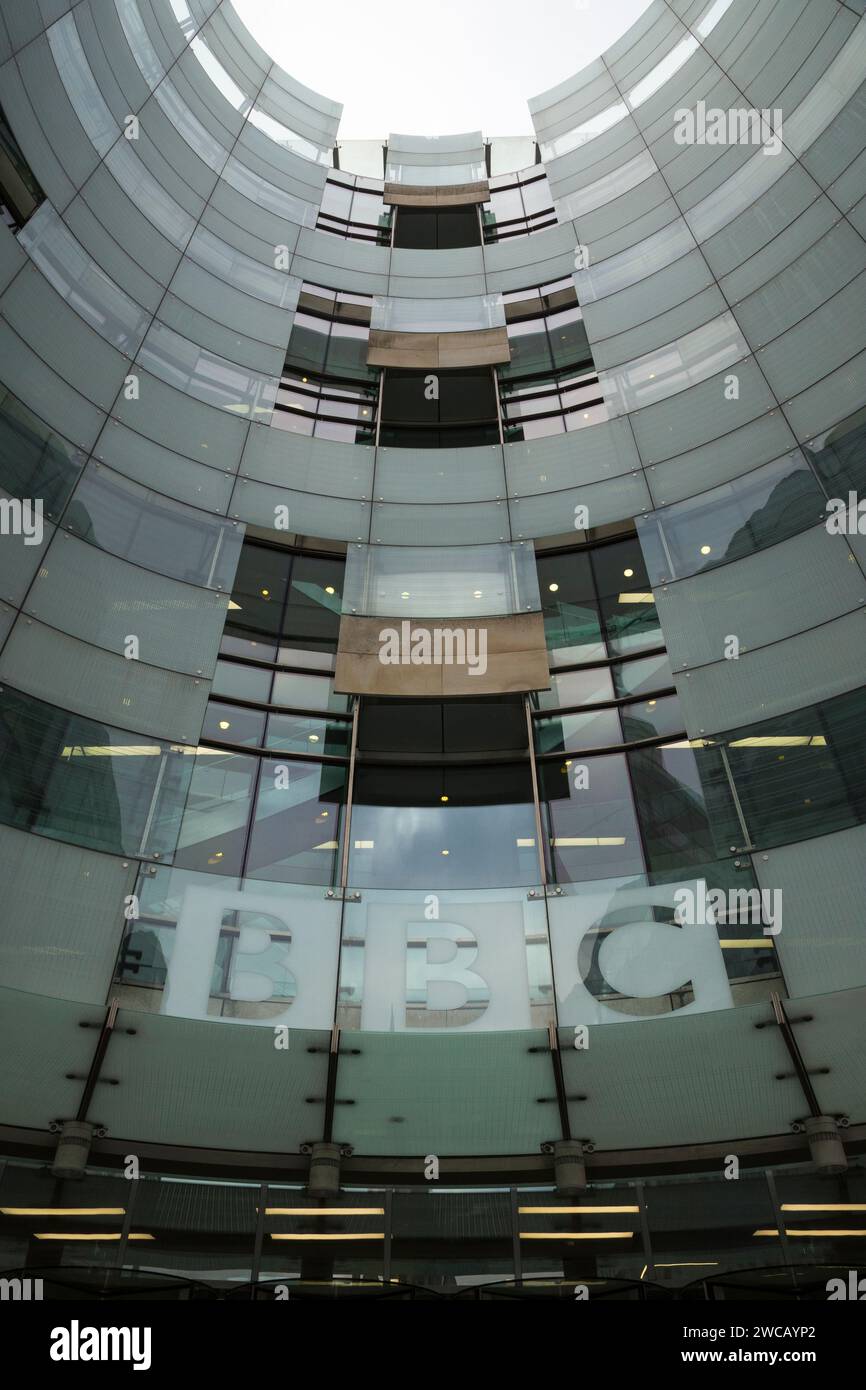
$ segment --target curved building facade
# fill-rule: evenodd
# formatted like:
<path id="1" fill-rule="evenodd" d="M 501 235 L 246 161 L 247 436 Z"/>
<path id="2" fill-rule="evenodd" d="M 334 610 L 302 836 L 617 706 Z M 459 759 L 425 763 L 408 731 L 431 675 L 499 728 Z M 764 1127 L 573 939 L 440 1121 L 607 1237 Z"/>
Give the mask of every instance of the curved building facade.
<path id="1" fill-rule="evenodd" d="M 3 1083 L 0 1266 L 56 1279 L 183 1280 L 250 1297 L 249 1284 L 367 1290 L 591 1287 L 628 1297 L 768 1276 L 791 1297 L 817 1267 L 866 1261 L 866 1085 L 864 1079 L 866 788 L 866 160 L 866 16 L 856 0 L 656 0 L 605 55 L 530 103 L 534 139 L 390 134 L 382 146 L 339 141 L 340 107 L 276 67 L 225 0 L 3 0 L 0 4 L 0 815 Z"/>

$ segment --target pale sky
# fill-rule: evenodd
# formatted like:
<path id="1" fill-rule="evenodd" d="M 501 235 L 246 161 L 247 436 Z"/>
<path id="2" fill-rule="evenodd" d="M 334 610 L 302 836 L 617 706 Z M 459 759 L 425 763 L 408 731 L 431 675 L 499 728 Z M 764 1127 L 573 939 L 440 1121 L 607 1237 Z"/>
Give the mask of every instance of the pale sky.
<path id="1" fill-rule="evenodd" d="M 302 6 L 294 0 L 232 0 L 239 14 L 258 42 L 284 69 L 313 89 L 345 105 L 339 133 L 341 140 L 383 138 L 390 132 L 433 136 L 481 129 L 486 138 L 532 134 L 526 101 L 587 65 L 622 34 L 647 7 L 651 0 L 315 0 Z"/>

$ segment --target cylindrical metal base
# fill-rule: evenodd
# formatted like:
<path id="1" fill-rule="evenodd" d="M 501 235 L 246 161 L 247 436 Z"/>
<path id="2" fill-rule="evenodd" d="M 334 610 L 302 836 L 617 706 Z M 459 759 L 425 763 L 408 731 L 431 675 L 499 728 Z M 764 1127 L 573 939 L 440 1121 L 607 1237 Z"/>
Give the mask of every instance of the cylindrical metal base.
<path id="1" fill-rule="evenodd" d="M 553 1145 L 555 1178 L 558 1193 L 564 1196 L 575 1195 L 584 1191 L 587 1183 L 583 1146 L 579 1140 L 560 1140 Z"/>
<path id="2" fill-rule="evenodd" d="M 339 1194 L 340 1178 L 341 1146 L 335 1143 L 319 1142 L 312 1145 L 308 1184 L 309 1195 L 330 1197 Z"/>
<path id="3" fill-rule="evenodd" d="M 71 1120 L 63 1124 L 51 1170 L 53 1176 L 63 1179 L 83 1179 L 93 1137 L 94 1126 L 88 1122 Z"/>
<path id="4" fill-rule="evenodd" d="M 812 1159 L 820 1173 L 828 1175 L 840 1174 L 847 1170 L 848 1162 L 836 1120 L 829 1116 L 819 1116 L 806 1119 L 804 1125 Z"/>

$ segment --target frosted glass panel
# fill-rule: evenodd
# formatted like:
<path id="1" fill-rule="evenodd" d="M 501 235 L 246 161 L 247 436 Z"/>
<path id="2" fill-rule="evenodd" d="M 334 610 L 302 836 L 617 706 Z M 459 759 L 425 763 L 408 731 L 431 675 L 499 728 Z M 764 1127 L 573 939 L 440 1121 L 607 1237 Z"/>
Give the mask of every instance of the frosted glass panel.
<path id="1" fill-rule="evenodd" d="M 622 119 L 628 114 L 628 108 L 624 102 L 616 102 L 564 133 L 541 145 L 542 160 L 549 162 L 579 147 L 596 136 L 601 134 Z"/>
<path id="2" fill-rule="evenodd" d="M 219 174 L 230 152 L 195 116 L 169 78 L 164 78 L 155 90 L 155 98 L 165 114 L 194 152 L 214 171 Z"/>
<path id="3" fill-rule="evenodd" d="M 408 332 L 446 332 L 488 329 L 505 325 L 505 314 L 502 293 L 480 296 L 468 296 L 464 298 L 423 299 L 374 296 L 371 323 L 373 329 Z"/>
<path id="4" fill-rule="evenodd" d="M 767 549 L 656 591 L 657 610 L 674 669 L 691 668 L 720 660 L 727 635 L 736 631 L 742 654 L 819 625 L 866 604 L 866 581 L 859 567 L 850 562 L 848 547 L 843 538 L 829 536 L 821 524 Z M 772 603 L 755 602 L 757 595 L 771 596 Z"/>
<path id="5" fill-rule="evenodd" d="M 142 569 L 61 531 L 43 559 L 39 574 L 28 596 L 25 610 L 52 627 L 123 656 L 130 633 L 138 638 L 138 657 L 145 663 L 198 676 L 209 676 L 213 672 L 228 604 L 228 595 L 178 582 Z M 147 604 L 140 603 L 140 594 L 147 588 Z"/>
<path id="6" fill-rule="evenodd" d="M 214 406 L 253 418 L 261 418 L 271 413 L 279 382 L 277 378 L 250 371 L 213 353 L 203 350 L 195 343 L 157 321 L 145 339 L 139 355 L 141 364 L 170 385 Z"/>
<path id="7" fill-rule="evenodd" d="M 385 500 L 403 502 L 433 502 L 478 501 L 504 496 L 504 480 L 501 445 L 479 447 L 423 449 L 379 448 L 376 460 L 376 494 Z"/>
<path id="8" fill-rule="evenodd" d="M 679 70 L 683 65 L 698 49 L 698 40 L 690 36 L 680 41 L 640 82 L 627 93 L 628 106 L 633 109 L 643 103 Z"/>
<path id="9" fill-rule="evenodd" d="M 146 82 L 153 89 L 162 78 L 164 73 L 164 67 L 151 41 L 138 8 L 137 0 L 114 0 L 117 13 L 132 54 Z"/>
<path id="10" fill-rule="evenodd" d="M 84 474 L 64 518 L 64 525 L 100 548 L 148 569 L 195 585 L 231 592 L 244 534 L 244 526 L 211 516 L 151 491 L 103 466 L 90 465 Z"/>
<path id="11" fill-rule="evenodd" d="M 686 212 L 685 217 L 696 239 L 702 243 L 751 206 L 794 165 L 794 157 L 785 146 L 778 153 L 766 154 L 762 148 L 741 166 L 734 174 Z"/>
<path id="12" fill-rule="evenodd" d="M 0 679 L 61 709 L 104 724 L 118 724 L 121 719 L 137 733 L 193 745 L 197 744 L 207 702 L 208 687 L 206 681 L 166 671 L 107 652 L 36 622 L 20 618 L 5 644 L 0 661 Z"/>
<path id="13" fill-rule="evenodd" d="M 234 247 L 203 226 L 199 226 L 184 253 L 214 275 L 250 295 L 283 308 L 294 310 L 297 305 L 301 282 L 299 278 L 278 270 L 257 260 Z"/>
<path id="14" fill-rule="evenodd" d="M 33 261 L 68 304 L 103 337 L 130 357 L 134 356 L 143 339 L 151 315 L 124 292 L 92 259 L 76 239 L 50 203 L 45 201 L 19 234 L 19 240 Z"/>
<path id="15" fill-rule="evenodd" d="M 494 616 L 541 610 L 533 547 L 526 543 L 417 549 L 413 547 L 352 545 L 348 548 L 343 593 L 343 612 L 347 614 L 394 616 L 404 612 L 412 618 Z"/>
<path id="16" fill-rule="evenodd" d="M 574 282 L 579 302 L 583 304 L 614 293 L 640 281 L 695 249 L 695 238 L 682 218 L 677 218 L 659 231 L 618 253 L 574 273 Z"/>
<path id="17" fill-rule="evenodd" d="M 614 171 L 557 201 L 556 206 L 558 221 L 564 222 L 581 216 L 624 194 L 657 172 L 657 166 L 651 154 L 647 150 Z"/>
<path id="18" fill-rule="evenodd" d="M 749 349 L 732 313 L 728 312 L 670 344 L 625 364 L 613 371 L 599 371 L 599 379 L 610 413 L 617 415 L 646 406 L 716 375 L 730 365 L 749 355 Z"/>
<path id="19" fill-rule="evenodd" d="M 105 163 L 121 187 L 136 207 L 177 247 L 184 247 L 195 227 L 195 219 L 177 203 L 150 172 L 126 139 L 119 139 L 105 156 Z"/>
<path id="20" fill-rule="evenodd" d="M 5 983 L 14 988 L 102 1005 L 105 1000 L 122 930 L 124 896 L 132 890 L 136 870 L 118 859 L 50 841 L 40 837 L 4 827 L 0 829 L 0 871 L 4 885 L 4 909 L 0 917 L 0 958 Z"/>
<path id="21" fill-rule="evenodd" d="M 311 203 L 298 198 L 256 173 L 233 156 L 227 162 L 222 174 L 223 179 L 256 206 L 261 207 L 281 218 L 301 226 L 314 227 L 317 219 L 317 209 Z"/>
<path id="22" fill-rule="evenodd" d="M 61 79 L 74 110 L 93 145 L 104 156 L 121 134 L 100 91 L 84 52 L 71 11 L 47 30 L 48 41 Z"/>

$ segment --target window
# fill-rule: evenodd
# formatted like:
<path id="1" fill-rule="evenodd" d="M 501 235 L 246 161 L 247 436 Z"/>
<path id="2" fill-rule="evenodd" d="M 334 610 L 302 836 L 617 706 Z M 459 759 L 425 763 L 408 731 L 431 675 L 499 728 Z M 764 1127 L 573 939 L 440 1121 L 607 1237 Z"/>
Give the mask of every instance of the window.
<path id="1" fill-rule="evenodd" d="M 384 445 L 410 447 L 442 447 L 499 444 L 499 429 L 493 375 L 488 367 L 454 371 L 437 371 L 436 376 L 437 386 L 435 392 L 430 390 L 428 375 L 420 370 L 388 369 L 384 374 L 380 443 Z"/>
<path id="2" fill-rule="evenodd" d="M 449 249 L 481 245 L 481 231 L 476 205 L 437 209 L 398 207 L 397 212 L 394 240 L 395 247 L 418 249 Z"/>

